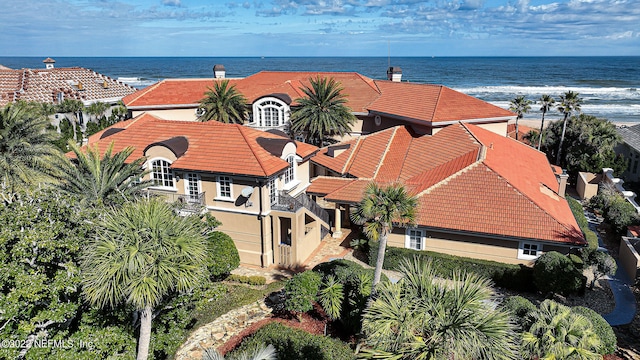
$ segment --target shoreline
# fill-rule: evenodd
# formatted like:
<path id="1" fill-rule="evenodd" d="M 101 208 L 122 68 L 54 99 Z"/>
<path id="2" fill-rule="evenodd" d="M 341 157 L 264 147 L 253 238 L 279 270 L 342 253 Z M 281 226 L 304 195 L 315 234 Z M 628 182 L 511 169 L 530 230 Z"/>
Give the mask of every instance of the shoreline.
<path id="1" fill-rule="evenodd" d="M 539 130 L 540 129 L 541 121 L 539 118 L 538 120 L 532 119 L 520 119 L 517 124 L 527 126 L 531 128 Z M 623 127 L 627 127 L 635 125 L 640 124 L 640 122 L 617 122 L 611 121 L 618 128 Z M 558 121 L 562 121 L 562 119 L 545 119 L 545 129 L 550 123 Z M 515 121 L 509 121 L 508 124 L 515 124 Z"/>

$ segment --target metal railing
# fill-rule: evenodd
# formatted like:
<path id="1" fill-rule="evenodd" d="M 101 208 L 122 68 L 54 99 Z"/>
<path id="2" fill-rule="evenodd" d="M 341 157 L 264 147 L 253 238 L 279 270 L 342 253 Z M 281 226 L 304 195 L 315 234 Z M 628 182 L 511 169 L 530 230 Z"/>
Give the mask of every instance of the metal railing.
<path id="1" fill-rule="evenodd" d="M 180 204 L 181 210 L 190 211 L 197 211 L 201 210 L 204 205 L 205 207 L 205 192 L 200 193 L 196 195 L 183 194 L 179 194 L 171 192 L 167 192 L 150 189 L 147 189 L 149 196 L 156 196 L 164 198 L 167 202 Z"/>
<path id="2" fill-rule="evenodd" d="M 320 206 L 314 201 L 309 198 L 307 194 L 302 193 L 294 197 L 291 196 L 285 192 L 279 190 L 275 203 L 271 205 L 272 209 L 282 211 L 295 212 L 304 207 L 328 225 L 330 224 L 330 218 L 325 209 Z"/>

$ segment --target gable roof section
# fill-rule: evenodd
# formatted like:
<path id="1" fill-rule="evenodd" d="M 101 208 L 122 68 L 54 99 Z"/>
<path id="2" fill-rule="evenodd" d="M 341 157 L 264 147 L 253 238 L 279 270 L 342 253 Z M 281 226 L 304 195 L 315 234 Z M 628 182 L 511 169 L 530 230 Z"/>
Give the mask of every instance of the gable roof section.
<path id="1" fill-rule="evenodd" d="M 216 122 L 195 122 L 168 120 L 162 120 L 148 114 L 144 114 L 132 120 L 127 124 L 119 123 L 109 128 L 123 129 L 125 124 L 125 129 L 105 137 L 95 137 L 90 139 L 89 146 L 96 144 L 101 152 L 104 152 L 110 143 L 114 142 L 114 152 L 119 152 L 129 145 L 135 148 L 128 161 L 144 156 L 144 151 L 150 144 L 165 143 L 170 139 L 177 137 L 184 137 L 188 142 L 188 149 L 171 164 L 171 168 L 206 172 L 265 177 L 273 175 L 287 168 L 288 162 L 272 154 L 260 145 L 260 139 L 281 139 L 281 136 L 253 129 L 237 124 L 224 124 Z M 313 154 L 317 148 L 311 145 L 296 142 L 296 154 L 303 158 L 307 158 Z"/>
<path id="2" fill-rule="evenodd" d="M 624 142 L 633 149 L 640 152 L 640 124 L 627 127 L 621 127 L 617 128 L 617 131 L 621 136 Z"/>
<path id="3" fill-rule="evenodd" d="M 135 88 L 116 80 L 88 69 L 77 67 L 69 68 L 35 69 L 22 69 L 18 70 L 0 69 L 0 106 L 19 100 L 49 103 L 57 103 L 57 93 L 63 93 L 65 98 L 81 100 L 86 103 L 101 101 L 115 101 L 135 92 Z"/>
<path id="4" fill-rule="evenodd" d="M 323 178 L 313 182 L 308 191 L 324 196 L 327 201 L 354 203 L 360 202 L 366 184 L 372 180 L 380 183 L 403 182 L 410 193 L 417 195 L 419 200 L 418 224 L 422 226 L 491 235 L 498 237 L 511 237 L 583 245 L 585 241 L 566 201 L 557 194 L 559 186 L 551 167 L 544 154 L 524 144 L 474 125 L 458 123 L 445 128 L 433 135 L 416 136 L 404 127 L 396 127 L 360 138 L 352 151 L 343 153 L 330 160 L 336 169 L 347 164 L 341 174 L 356 177 L 351 179 L 335 178 Z M 368 142 L 374 142 L 378 148 L 385 148 L 382 156 L 376 151 L 366 152 L 356 151 Z M 362 163 L 374 176 L 360 177 L 349 171 Z M 311 160 L 321 165 L 327 162 L 326 148 L 322 150 Z M 375 164 L 375 170 L 370 170 L 371 164 Z"/>

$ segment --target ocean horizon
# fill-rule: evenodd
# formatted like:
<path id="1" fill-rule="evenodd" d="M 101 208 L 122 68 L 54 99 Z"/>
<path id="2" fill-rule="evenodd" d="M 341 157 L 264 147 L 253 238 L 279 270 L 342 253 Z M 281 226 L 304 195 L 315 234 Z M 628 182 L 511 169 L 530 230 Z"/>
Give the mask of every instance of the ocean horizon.
<path id="1" fill-rule="evenodd" d="M 247 77 L 260 71 L 321 71 L 321 72 L 356 72 L 374 79 L 385 79 L 388 66 L 401 67 L 404 82 L 439 84 L 492 103 L 503 108 L 509 108 L 509 101 L 517 96 L 523 95 L 534 102 L 543 94 L 548 94 L 558 99 L 560 95 L 569 90 L 577 92 L 583 98 L 582 113 L 608 119 L 617 123 L 640 123 L 640 56 L 572 56 L 572 57 L 55 57 L 55 56 L 42 56 L 42 57 L 0 57 L 0 65 L 19 70 L 21 68 L 45 68 L 42 62 L 46 57 L 51 57 L 56 60 L 55 67 L 84 67 L 129 84 L 140 89 L 167 78 L 213 78 L 212 67 L 217 64 L 225 65 L 227 78 Z M 533 104 L 525 119 L 537 120 L 540 118 L 539 106 Z M 561 117 L 561 113 L 549 112 L 546 117 L 551 120 Z"/>

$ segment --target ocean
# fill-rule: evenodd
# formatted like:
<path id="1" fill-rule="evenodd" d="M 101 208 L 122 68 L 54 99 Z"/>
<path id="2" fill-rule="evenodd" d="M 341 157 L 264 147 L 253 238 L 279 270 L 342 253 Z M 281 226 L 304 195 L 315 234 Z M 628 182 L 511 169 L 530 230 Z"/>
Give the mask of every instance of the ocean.
<path id="1" fill-rule="evenodd" d="M 201 78 L 213 76 L 212 68 L 216 64 L 225 65 L 227 77 L 245 77 L 260 71 L 354 71 L 373 79 L 386 79 L 386 71 L 389 65 L 402 68 L 404 82 L 441 84 L 504 108 L 509 108 L 509 101 L 519 95 L 523 95 L 530 100 L 537 100 L 543 94 L 550 94 L 558 100 L 560 95 L 569 90 L 576 91 L 583 100 L 582 112 L 619 123 L 640 123 L 640 57 L 390 57 L 165 57 L 55 57 L 57 67 L 84 67 L 109 76 L 139 88 L 143 88 L 165 78 Z M 44 68 L 44 57 L 0 57 L 0 64 L 14 69 L 27 68 Z M 525 119 L 540 119 L 539 105 L 534 104 Z M 561 118 L 561 114 L 555 110 L 547 114 L 547 119 Z"/>

